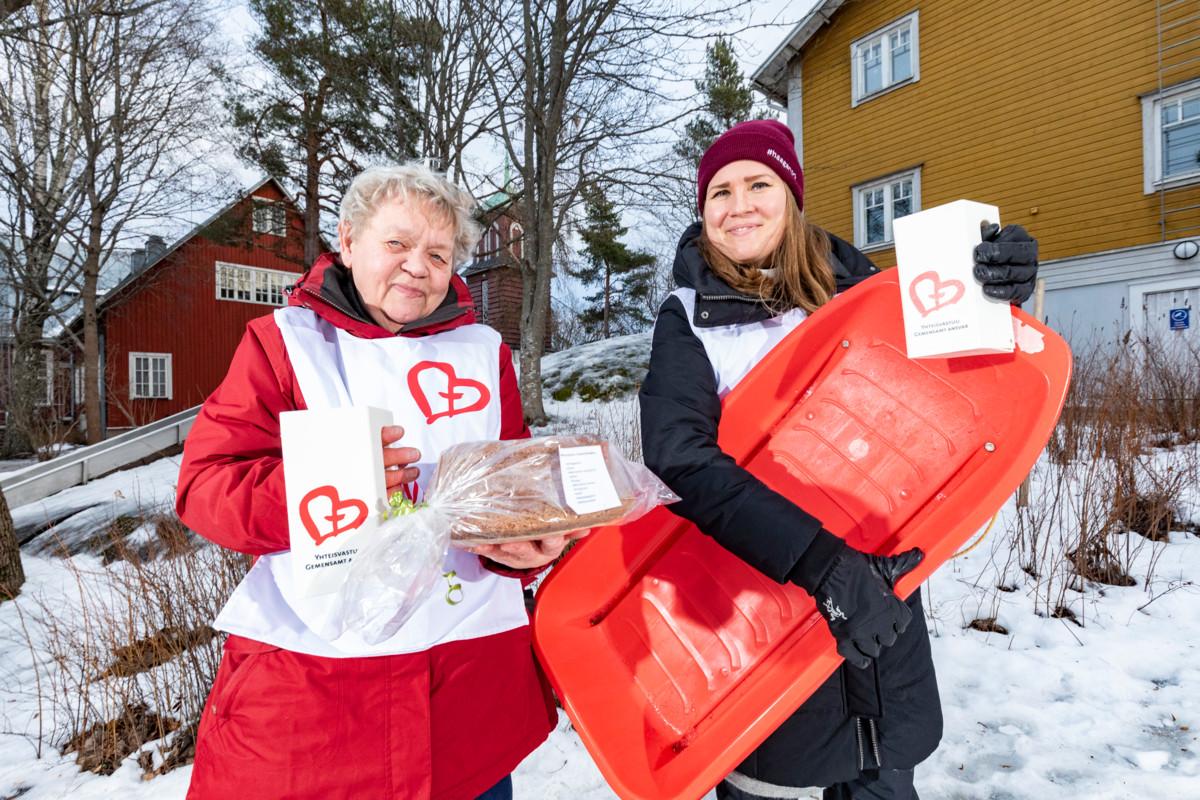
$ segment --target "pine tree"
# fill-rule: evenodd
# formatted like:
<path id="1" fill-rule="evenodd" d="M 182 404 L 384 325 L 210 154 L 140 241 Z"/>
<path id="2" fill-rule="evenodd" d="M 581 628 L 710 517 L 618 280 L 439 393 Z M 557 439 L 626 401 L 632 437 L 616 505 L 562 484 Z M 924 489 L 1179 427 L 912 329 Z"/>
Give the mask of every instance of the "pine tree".
<path id="1" fill-rule="evenodd" d="M 645 300 L 652 288 L 654 258 L 652 254 L 631 249 L 621 240 L 627 233 L 614 206 L 599 186 L 591 185 L 583 190 L 586 218 L 582 231 L 584 264 L 567 270 L 570 274 L 590 287 L 598 287 L 586 299 L 587 305 L 580 316 L 580 321 L 601 338 L 633 332 L 647 326 L 651 321 Z"/>
<path id="2" fill-rule="evenodd" d="M 245 136 L 240 154 L 269 173 L 298 185 L 305 226 L 305 262 L 311 264 L 320 251 L 320 214 L 323 202 L 329 210 L 364 160 L 376 155 L 399 161 L 415 156 L 418 132 L 414 106 L 406 97 L 415 93 L 416 60 L 431 34 L 428 23 L 404 16 L 395 6 L 381 0 L 250 0 L 249 6 L 262 31 L 253 43 L 255 53 L 271 75 L 267 84 L 244 87 L 229 102 L 234 124 Z"/>
<path id="3" fill-rule="evenodd" d="M 705 101 L 704 111 L 685 126 L 683 136 L 675 147 L 675 153 L 697 167 L 703 153 L 720 134 L 735 124 L 750 119 L 753 111 L 753 98 L 751 90 L 739 67 L 730 40 L 719 37 L 705 49 L 707 64 L 704 78 L 695 84 Z"/>

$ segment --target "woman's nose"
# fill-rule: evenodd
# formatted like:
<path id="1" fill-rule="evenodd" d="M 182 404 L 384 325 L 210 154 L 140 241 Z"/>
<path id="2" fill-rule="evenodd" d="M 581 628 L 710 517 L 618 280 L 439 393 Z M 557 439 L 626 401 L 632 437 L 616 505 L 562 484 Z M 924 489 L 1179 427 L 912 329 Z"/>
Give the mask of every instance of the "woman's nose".
<path id="1" fill-rule="evenodd" d="M 430 256 L 419 248 L 415 248 L 408 253 L 401 266 L 407 272 L 414 277 L 419 278 L 427 277 L 430 271 L 428 260 Z"/>
<path id="2" fill-rule="evenodd" d="M 735 214 L 739 214 L 748 212 L 752 210 L 753 206 L 751 198 L 747 192 L 740 190 L 736 190 L 732 192 L 730 209 L 730 213 Z"/>

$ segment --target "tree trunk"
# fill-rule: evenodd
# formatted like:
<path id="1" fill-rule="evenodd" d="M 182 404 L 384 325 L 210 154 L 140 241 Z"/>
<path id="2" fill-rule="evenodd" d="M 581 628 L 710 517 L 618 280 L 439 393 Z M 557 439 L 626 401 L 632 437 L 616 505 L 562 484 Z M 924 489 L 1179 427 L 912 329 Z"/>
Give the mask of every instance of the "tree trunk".
<path id="1" fill-rule="evenodd" d="M 31 452 L 35 445 L 32 435 L 36 427 L 37 402 L 44 396 L 45 357 L 42 347 L 42 333 L 45 317 L 43 313 L 30 313 L 26 311 L 19 320 L 14 341 L 9 404 L 8 424 L 6 430 L 5 451 L 12 455 Z"/>
<path id="2" fill-rule="evenodd" d="M 99 267 L 99 243 L 100 229 L 97 225 L 92 232 L 95 240 L 89 249 L 83 271 L 83 328 L 84 390 L 87 444 L 94 444 L 103 440 L 104 432 L 101 428 L 99 349 L 99 331 L 97 309 L 97 290 Z"/>
<path id="3" fill-rule="evenodd" d="M 306 114 L 305 118 L 308 122 L 305 147 L 306 169 L 304 192 L 304 267 L 310 269 L 320 254 L 320 142 L 314 119 L 319 119 L 319 110 L 313 114 Z M 310 102 L 306 97 L 306 111 Z"/>
<path id="4" fill-rule="evenodd" d="M 11 515 L 2 489 L 0 489 L 0 602 L 13 598 L 19 593 L 25 578 Z"/>
<path id="5" fill-rule="evenodd" d="M 604 306 L 603 307 L 603 338 L 607 340 L 610 336 L 610 317 L 611 295 L 611 270 L 606 263 L 605 268 Z"/>

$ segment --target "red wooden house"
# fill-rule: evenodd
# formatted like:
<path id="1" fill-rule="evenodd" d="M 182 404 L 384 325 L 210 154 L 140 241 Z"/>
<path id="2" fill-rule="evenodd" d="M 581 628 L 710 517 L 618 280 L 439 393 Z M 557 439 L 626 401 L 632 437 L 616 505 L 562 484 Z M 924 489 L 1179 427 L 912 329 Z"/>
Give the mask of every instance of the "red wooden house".
<path id="1" fill-rule="evenodd" d="M 521 344 L 520 321 L 522 302 L 522 277 L 519 266 L 523 256 L 523 225 L 514 217 L 512 206 L 507 204 L 507 196 L 501 193 L 483 202 L 483 222 L 485 231 L 476 248 L 473 260 L 460 273 L 468 285 L 477 314 L 478 321 L 497 330 L 515 354 L 519 350 Z M 547 324 L 544 351 L 549 351 L 551 338 L 551 325 Z"/>
<path id="2" fill-rule="evenodd" d="M 266 179 L 168 248 L 160 237 L 149 237 L 144 251 L 135 252 L 129 276 L 103 297 L 98 310 L 101 342 L 103 430 L 107 432 L 142 425 L 202 403 L 222 380 L 247 322 L 287 303 L 286 289 L 303 273 L 303 219 L 294 202 L 275 179 Z M 82 360 L 77 352 L 74 358 L 73 403 L 82 413 Z"/>

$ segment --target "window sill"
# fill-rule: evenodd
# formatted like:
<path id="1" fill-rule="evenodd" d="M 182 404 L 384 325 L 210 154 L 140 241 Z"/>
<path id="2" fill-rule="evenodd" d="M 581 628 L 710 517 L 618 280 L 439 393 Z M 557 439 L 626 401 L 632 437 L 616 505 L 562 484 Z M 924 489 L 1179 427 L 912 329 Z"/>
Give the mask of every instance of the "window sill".
<path id="1" fill-rule="evenodd" d="M 896 83 L 867 95 L 852 99 L 852 108 L 859 106 L 904 87 L 915 83 L 919 80 L 916 76 Z"/>
<path id="2" fill-rule="evenodd" d="M 1162 190 L 1171 190 L 1196 185 L 1200 185 L 1200 170 L 1191 174 L 1183 175 L 1153 183 L 1149 190 L 1143 193 L 1147 195 L 1156 193 Z"/>
<path id="3" fill-rule="evenodd" d="M 894 249 L 894 241 L 889 240 L 884 242 L 876 243 L 868 245 L 856 245 L 857 249 L 864 254 L 868 253 L 884 251 Z"/>

